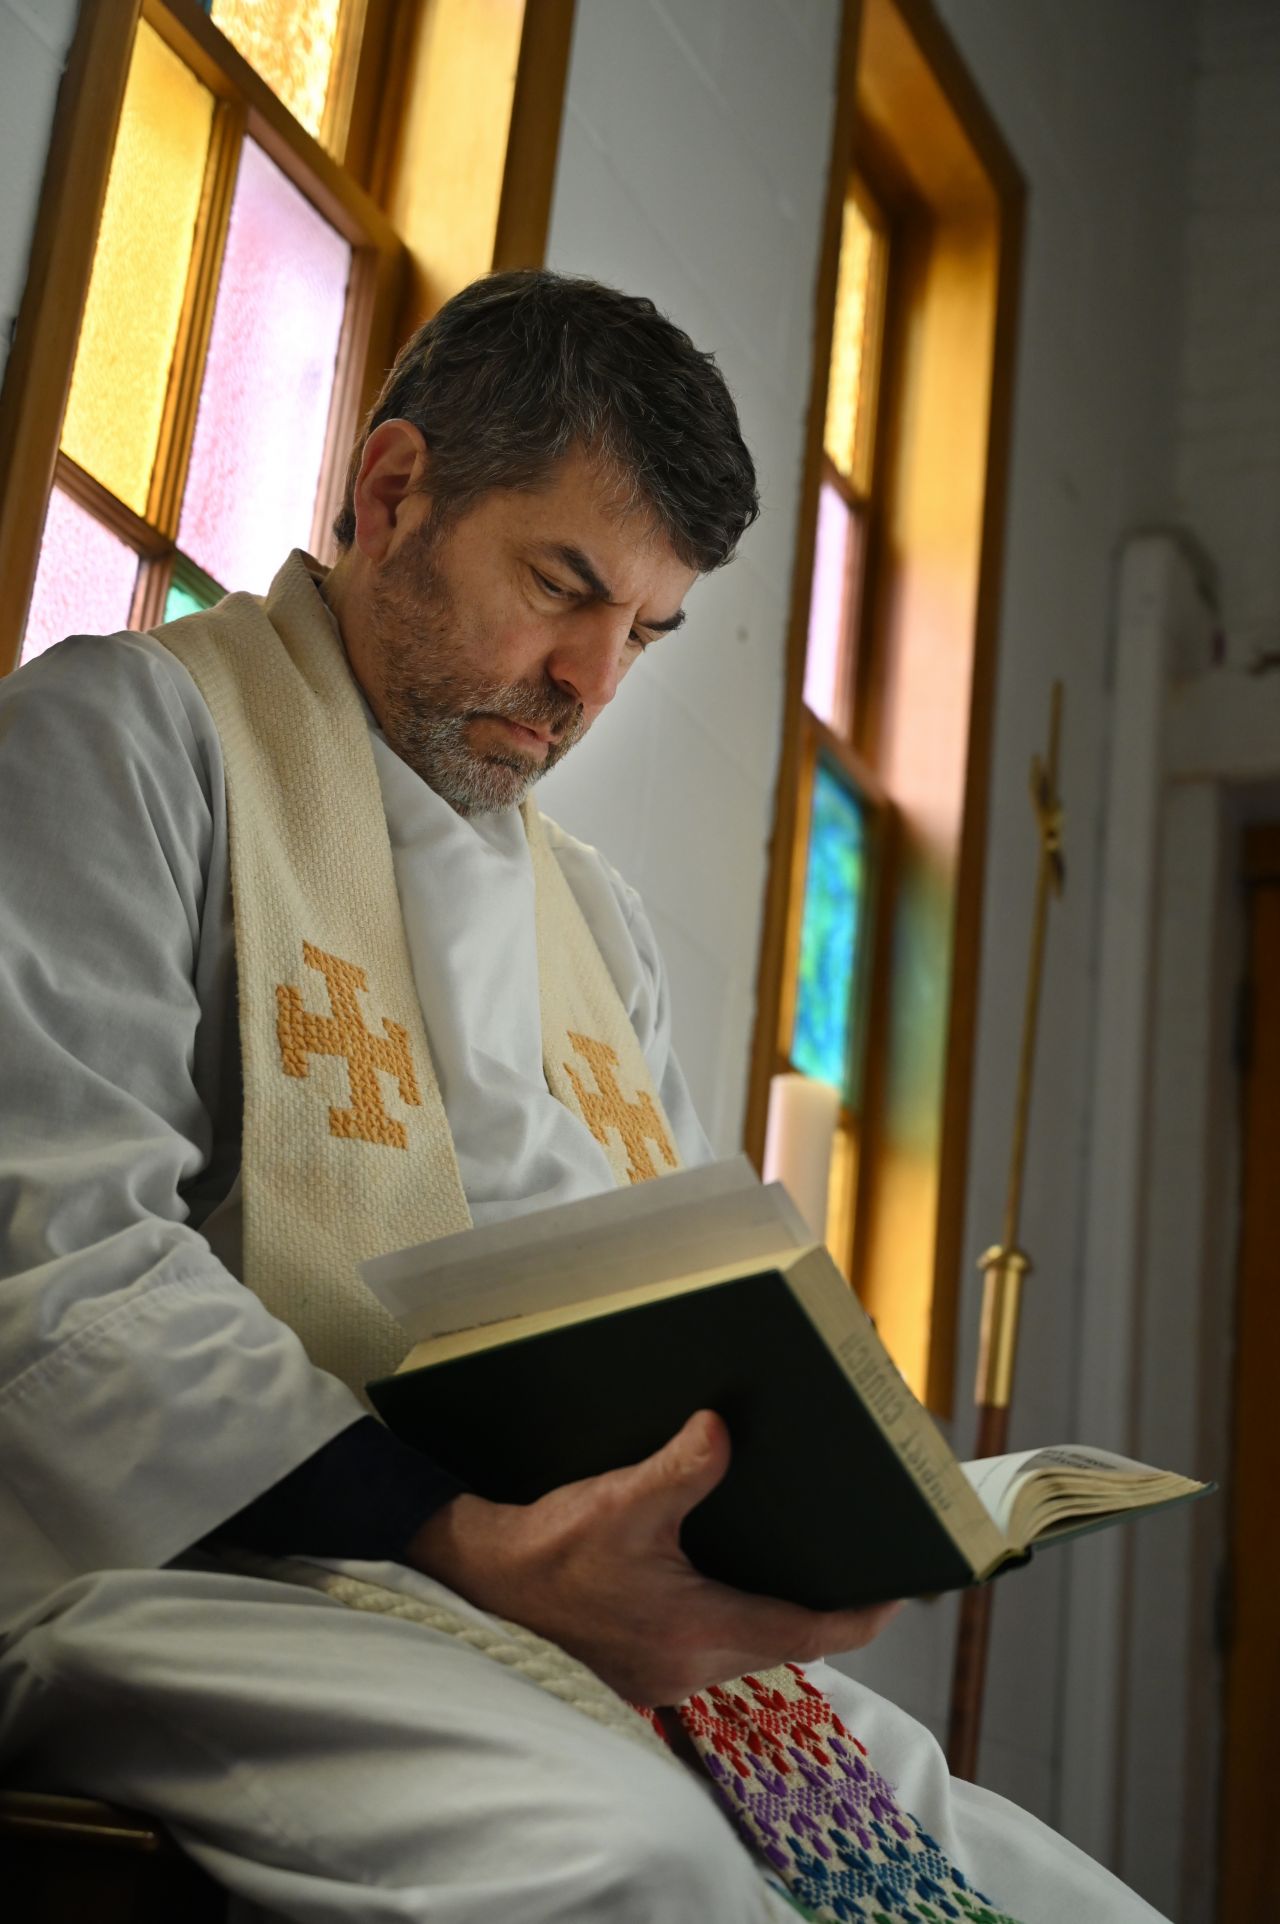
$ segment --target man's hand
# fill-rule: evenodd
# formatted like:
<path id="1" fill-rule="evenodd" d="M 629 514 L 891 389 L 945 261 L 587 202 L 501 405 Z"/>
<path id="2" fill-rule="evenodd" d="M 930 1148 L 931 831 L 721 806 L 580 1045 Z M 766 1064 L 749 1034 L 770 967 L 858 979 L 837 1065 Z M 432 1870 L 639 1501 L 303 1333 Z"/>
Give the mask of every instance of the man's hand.
<path id="1" fill-rule="evenodd" d="M 723 1479 L 731 1448 L 725 1424 L 711 1411 L 700 1411 L 663 1449 L 636 1465 L 560 1488 L 527 1506 L 500 1505 L 469 1495 L 457 1496 L 429 1519 L 409 1546 L 407 1561 L 489 1612 L 524 1624 L 578 1657 L 628 1700 L 642 1704 L 674 1704 L 709 1684 L 788 1660 L 799 1662 L 869 1643 L 901 1606 L 895 1603 L 857 1611 L 820 1613 L 778 1600 L 746 1594 L 701 1576 L 682 1553 L 678 1537 L 683 1518 Z"/>

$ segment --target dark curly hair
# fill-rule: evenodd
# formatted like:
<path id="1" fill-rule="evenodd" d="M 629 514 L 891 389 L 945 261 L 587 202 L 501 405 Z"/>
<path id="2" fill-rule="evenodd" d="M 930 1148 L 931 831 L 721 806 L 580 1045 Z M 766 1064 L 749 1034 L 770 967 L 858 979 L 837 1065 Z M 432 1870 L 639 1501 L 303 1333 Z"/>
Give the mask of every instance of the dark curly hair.
<path id="1" fill-rule="evenodd" d="M 536 489 L 557 460 L 577 446 L 599 459 L 651 510 L 680 560 L 702 573 L 724 564 L 759 511 L 755 472 L 727 386 L 711 354 L 702 352 L 649 301 L 585 279 L 539 270 L 497 272 L 468 285 L 411 337 L 399 354 L 355 446 L 334 534 L 341 549 L 349 548 L 355 536 L 354 487 L 368 435 L 387 419 L 406 419 L 420 430 L 430 451 L 433 510 L 443 519 L 454 518 L 494 488 Z"/>

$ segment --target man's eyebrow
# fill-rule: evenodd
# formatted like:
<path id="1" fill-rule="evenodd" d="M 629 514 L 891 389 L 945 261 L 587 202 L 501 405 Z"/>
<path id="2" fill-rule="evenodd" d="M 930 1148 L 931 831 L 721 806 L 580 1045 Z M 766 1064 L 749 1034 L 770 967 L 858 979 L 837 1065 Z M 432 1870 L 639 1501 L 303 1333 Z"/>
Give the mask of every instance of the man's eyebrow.
<path id="1" fill-rule="evenodd" d="M 575 545 L 563 543 L 548 543 L 543 545 L 543 552 L 557 559 L 579 578 L 586 590 L 597 600 L 606 605 L 617 605 L 610 589 L 588 557 Z M 679 629 L 687 619 L 684 609 L 665 619 L 638 620 L 636 625 L 656 634 L 667 634 Z"/>

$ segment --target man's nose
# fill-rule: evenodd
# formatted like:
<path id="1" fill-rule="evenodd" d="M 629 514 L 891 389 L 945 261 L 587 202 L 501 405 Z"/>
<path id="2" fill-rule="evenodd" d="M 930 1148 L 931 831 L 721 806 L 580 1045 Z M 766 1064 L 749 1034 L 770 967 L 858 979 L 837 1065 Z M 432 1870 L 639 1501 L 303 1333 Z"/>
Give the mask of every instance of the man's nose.
<path id="1" fill-rule="evenodd" d="M 622 676 L 631 621 L 615 609 L 582 610 L 574 624 L 574 633 L 559 639 L 546 666 L 550 677 L 560 689 L 574 698 L 590 716 L 611 702 Z"/>

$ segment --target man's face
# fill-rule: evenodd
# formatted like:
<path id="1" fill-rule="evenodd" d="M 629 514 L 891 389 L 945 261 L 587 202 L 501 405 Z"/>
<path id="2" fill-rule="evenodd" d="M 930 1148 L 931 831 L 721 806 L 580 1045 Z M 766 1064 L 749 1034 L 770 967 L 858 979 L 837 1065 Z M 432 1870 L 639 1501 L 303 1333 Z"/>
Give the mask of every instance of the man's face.
<path id="1" fill-rule="evenodd" d="M 585 733 L 646 647 L 683 620 L 681 602 L 697 575 L 677 558 L 645 510 L 622 512 L 615 482 L 577 452 L 562 459 L 539 492 L 495 490 L 454 523 L 432 527 L 428 496 L 408 497 L 398 511 L 396 533 L 371 580 L 360 679 L 390 746 L 463 816 L 511 806 Z"/>

